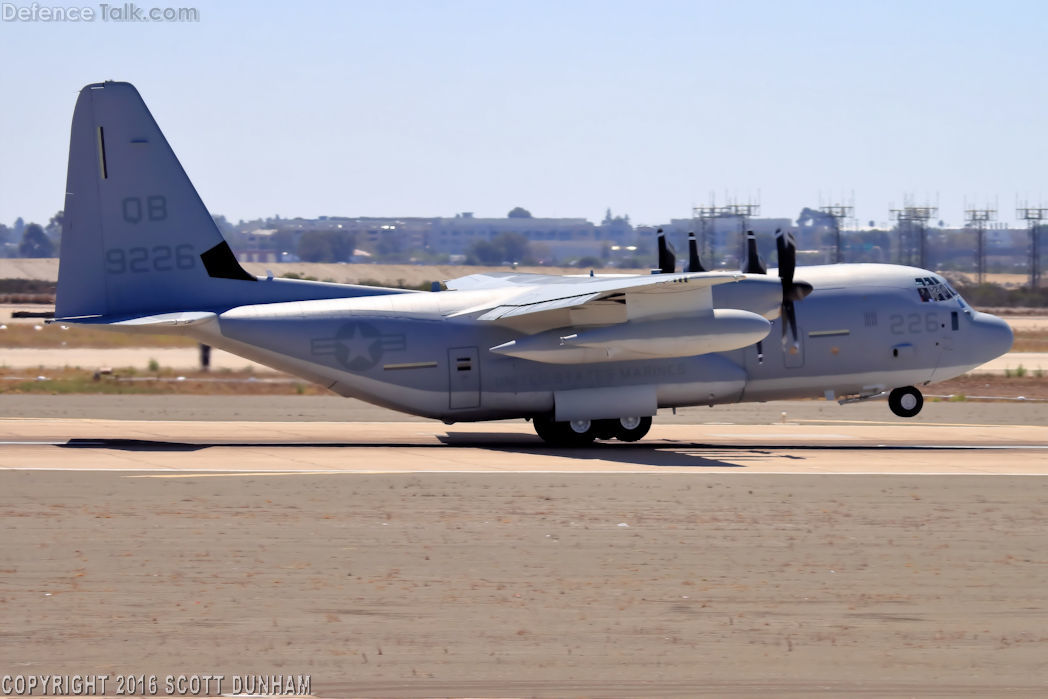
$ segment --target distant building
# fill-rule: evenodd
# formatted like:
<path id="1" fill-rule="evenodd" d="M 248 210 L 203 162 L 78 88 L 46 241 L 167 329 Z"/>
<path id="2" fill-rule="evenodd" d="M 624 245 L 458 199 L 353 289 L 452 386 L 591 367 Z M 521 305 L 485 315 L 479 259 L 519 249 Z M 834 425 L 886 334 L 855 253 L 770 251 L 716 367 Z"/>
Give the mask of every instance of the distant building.
<path id="1" fill-rule="evenodd" d="M 239 249 L 236 253 L 237 259 L 242 262 L 256 262 L 265 263 L 286 261 L 282 257 L 281 252 L 273 249 Z"/>
<path id="2" fill-rule="evenodd" d="M 599 240 L 597 227 L 584 218 L 536 218 L 530 217 L 508 218 L 476 218 L 470 215 L 451 218 L 433 219 L 434 224 L 430 238 L 430 248 L 433 252 L 453 254 L 465 254 L 473 242 L 489 240 L 502 233 L 519 233 L 533 243 L 541 243 L 559 259 L 600 253 L 603 245 Z"/>

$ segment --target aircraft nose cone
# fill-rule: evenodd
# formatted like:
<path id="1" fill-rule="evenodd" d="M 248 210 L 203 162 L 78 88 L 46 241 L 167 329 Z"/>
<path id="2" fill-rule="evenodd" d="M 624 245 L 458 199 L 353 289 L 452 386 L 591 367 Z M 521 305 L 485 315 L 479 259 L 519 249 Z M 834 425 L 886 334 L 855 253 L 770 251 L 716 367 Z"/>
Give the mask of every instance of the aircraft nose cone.
<path id="1" fill-rule="evenodd" d="M 1014 338 L 1012 329 L 1007 322 L 993 315 L 982 313 L 977 313 L 974 319 L 974 323 L 978 331 L 977 341 L 980 354 L 986 355 L 984 361 L 989 361 L 1010 351 L 1012 347 Z"/>

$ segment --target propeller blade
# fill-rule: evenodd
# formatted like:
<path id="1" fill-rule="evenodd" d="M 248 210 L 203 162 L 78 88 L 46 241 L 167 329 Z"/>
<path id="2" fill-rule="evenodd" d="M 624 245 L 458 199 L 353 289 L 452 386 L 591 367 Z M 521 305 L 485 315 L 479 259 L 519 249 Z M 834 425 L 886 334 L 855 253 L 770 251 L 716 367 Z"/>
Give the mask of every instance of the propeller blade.
<path id="1" fill-rule="evenodd" d="M 776 231 L 776 244 L 779 261 L 778 271 L 781 280 L 783 297 L 780 317 L 782 322 L 782 342 L 785 349 L 790 340 L 794 349 L 799 349 L 799 333 L 794 302 L 802 300 L 813 291 L 812 285 L 803 281 L 795 281 L 794 277 L 796 266 L 796 244 L 793 236 L 789 232 L 783 233 L 781 229 Z"/>
<path id="2" fill-rule="evenodd" d="M 799 342 L 796 315 L 794 304 L 792 300 L 785 300 L 782 306 L 782 342 L 785 349 L 788 343 L 791 339 L 793 348 L 799 348 Z"/>
<path id="3" fill-rule="evenodd" d="M 783 233 L 780 228 L 776 232 L 776 246 L 779 260 L 778 265 L 779 276 L 782 280 L 784 291 L 793 285 L 793 281 L 796 263 L 796 246 L 792 236 L 788 233 Z"/>
<path id="4" fill-rule="evenodd" d="M 741 271 L 745 273 L 754 274 L 766 274 L 767 270 L 766 267 L 760 258 L 756 238 L 753 230 L 747 231 L 746 240 L 747 253 L 745 262 Z"/>
<path id="5" fill-rule="evenodd" d="M 688 272 L 703 272 L 707 271 L 702 264 L 699 256 L 697 240 L 694 232 L 690 232 L 688 241 L 689 251 L 689 255 Z"/>
<path id="6" fill-rule="evenodd" d="M 676 257 L 672 247 L 667 243 L 662 227 L 657 230 L 658 262 L 659 268 L 661 273 L 671 273 L 675 272 L 676 262 Z"/>

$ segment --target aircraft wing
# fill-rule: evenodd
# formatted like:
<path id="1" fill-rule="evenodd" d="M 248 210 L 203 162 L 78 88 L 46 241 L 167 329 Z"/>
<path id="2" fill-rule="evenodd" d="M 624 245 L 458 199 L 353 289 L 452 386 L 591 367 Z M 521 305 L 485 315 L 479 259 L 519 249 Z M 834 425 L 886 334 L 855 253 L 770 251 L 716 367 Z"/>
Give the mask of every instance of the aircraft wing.
<path id="1" fill-rule="evenodd" d="M 473 315 L 477 321 L 496 323 L 531 332 L 568 325 L 609 324 L 646 317 L 670 316 L 676 313 L 698 313 L 712 309 L 712 286 L 745 279 L 742 273 L 710 273 L 609 276 L 605 277 L 510 274 L 500 275 L 476 274 L 446 282 L 447 288 L 453 290 L 491 290 L 490 300 L 456 312 L 453 316 Z"/>

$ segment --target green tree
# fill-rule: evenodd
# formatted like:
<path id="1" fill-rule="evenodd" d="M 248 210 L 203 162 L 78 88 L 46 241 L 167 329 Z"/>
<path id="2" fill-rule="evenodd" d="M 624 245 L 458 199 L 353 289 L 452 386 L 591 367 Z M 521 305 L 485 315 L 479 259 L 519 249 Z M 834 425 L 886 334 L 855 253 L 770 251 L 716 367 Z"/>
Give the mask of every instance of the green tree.
<path id="1" fill-rule="evenodd" d="M 604 265 L 604 260 L 595 256 L 584 256 L 575 262 L 575 266 L 579 268 L 590 269 L 601 269 Z"/>
<path id="2" fill-rule="evenodd" d="M 228 240 L 234 232 L 234 226 L 228 221 L 224 215 L 216 215 L 212 214 L 212 217 L 221 234 Z"/>
<path id="3" fill-rule="evenodd" d="M 35 223 L 30 223 L 25 228 L 21 242 L 19 246 L 19 253 L 21 257 L 28 258 L 46 258 L 54 256 L 54 246 L 51 240 L 47 236 L 42 226 Z"/>
<path id="4" fill-rule="evenodd" d="M 532 218 L 532 214 L 527 210 L 522 207 L 518 206 L 508 212 L 507 217 L 510 218 Z"/>
<path id="5" fill-rule="evenodd" d="M 500 248 L 493 244 L 493 242 L 480 240 L 472 243 L 467 252 L 467 264 L 499 265 L 503 260 Z"/>
<path id="6" fill-rule="evenodd" d="M 375 246 L 375 252 L 380 260 L 387 262 L 397 262 L 404 261 L 407 256 L 404 250 L 404 235 L 398 231 L 392 230 L 388 230 L 382 232 Z"/>
<path id="7" fill-rule="evenodd" d="M 296 254 L 297 247 L 295 243 L 295 235 L 293 231 L 288 229 L 281 229 L 272 234 L 263 244 L 263 245 L 280 253 L 286 252 L 290 254 Z"/>
<path id="8" fill-rule="evenodd" d="M 523 263 L 531 261 L 530 242 L 527 237 L 522 234 L 513 232 L 508 232 L 497 235 L 492 241 L 503 250 L 503 259 L 512 262 Z"/>
<path id="9" fill-rule="evenodd" d="M 313 230 L 304 232 L 300 237 L 296 255 L 304 262 L 347 262 L 351 260 L 355 246 L 355 237 L 350 233 L 342 231 L 319 231 Z"/>
<path id="10" fill-rule="evenodd" d="M 534 260 L 530 247 L 530 241 L 523 234 L 512 232 L 507 232 L 496 235 L 489 241 L 476 241 L 472 244 L 467 252 L 467 263 L 472 264 L 497 265 L 508 262 L 512 263 L 533 264 Z"/>
<path id="11" fill-rule="evenodd" d="M 51 217 L 45 230 L 49 235 L 61 237 L 64 225 L 64 210 L 59 210 L 56 214 Z"/>

